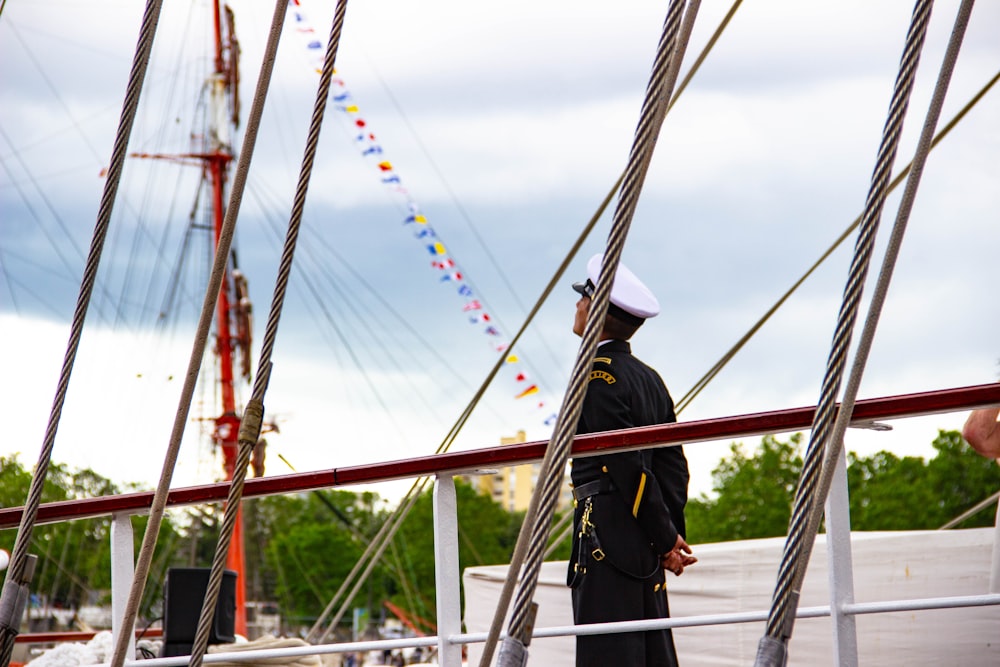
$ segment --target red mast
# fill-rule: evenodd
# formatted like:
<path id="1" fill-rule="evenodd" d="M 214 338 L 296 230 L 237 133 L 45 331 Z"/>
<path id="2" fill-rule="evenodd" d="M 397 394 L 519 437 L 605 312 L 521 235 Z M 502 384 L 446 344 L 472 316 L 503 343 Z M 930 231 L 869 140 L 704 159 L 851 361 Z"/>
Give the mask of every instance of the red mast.
<path id="1" fill-rule="evenodd" d="M 208 146 L 203 158 L 211 186 L 214 242 L 217 249 L 224 220 L 228 169 L 232 161 L 230 128 L 238 125 L 237 59 L 240 51 L 234 35 L 231 9 L 226 7 L 225 37 L 220 4 L 218 0 L 213 3 L 215 42 L 215 68 L 210 87 L 210 112 Z M 242 278 L 230 263 L 223 281 L 217 304 L 216 351 L 218 359 L 222 414 L 215 421 L 214 437 L 222 452 L 226 480 L 232 480 L 237 458 L 240 417 L 237 412 L 234 388 L 233 354 L 235 347 L 241 346 L 244 358 L 249 358 L 249 326 L 238 327 L 243 336 L 233 336 L 233 321 L 248 315 L 247 305 L 236 293 Z M 245 562 L 242 523 L 242 512 L 239 508 L 227 558 L 227 568 L 237 572 L 235 632 L 247 637 L 245 581 Z M 244 376 L 249 380 L 249 364 L 243 363 Z"/>

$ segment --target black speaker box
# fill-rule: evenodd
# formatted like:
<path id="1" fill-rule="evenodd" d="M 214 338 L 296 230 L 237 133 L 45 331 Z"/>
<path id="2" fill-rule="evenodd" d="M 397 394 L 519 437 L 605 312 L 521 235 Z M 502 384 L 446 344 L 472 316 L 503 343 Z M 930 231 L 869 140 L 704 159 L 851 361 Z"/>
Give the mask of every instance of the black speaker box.
<path id="1" fill-rule="evenodd" d="M 211 568 L 169 568 L 164 587 L 164 642 L 161 657 L 190 654 L 197 631 L 201 610 L 208 586 Z M 235 641 L 236 584 L 237 574 L 231 570 L 224 570 L 214 620 L 208 639 L 209 644 L 231 643 Z"/>

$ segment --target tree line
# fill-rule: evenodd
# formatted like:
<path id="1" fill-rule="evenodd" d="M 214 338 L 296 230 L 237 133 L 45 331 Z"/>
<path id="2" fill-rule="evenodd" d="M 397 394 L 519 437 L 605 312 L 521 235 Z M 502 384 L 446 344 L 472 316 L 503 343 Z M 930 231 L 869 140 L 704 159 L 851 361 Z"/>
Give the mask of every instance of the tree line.
<path id="1" fill-rule="evenodd" d="M 995 461 L 978 456 L 964 441 L 958 431 L 940 431 L 932 443 L 936 455 L 928 460 L 917 456 L 899 456 L 884 450 L 863 458 L 848 452 L 848 480 L 852 529 L 861 531 L 938 529 L 981 501 L 1000 490 L 1000 468 Z M 732 443 L 729 455 L 712 471 L 713 496 L 703 494 L 689 501 L 686 514 L 690 542 L 699 543 L 781 536 L 786 535 L 797 482 L 803 466 L 803 434 L 795 434 L 785 441 L 767 435 L 750 455 L 742 443 Z M 996 506 L 967 518 L 959 527 L 977 527 L 994 525 Z"/>
<path id="2" fill-rule="evenodd" d="M 330 601 L 393 509 L 375 493 L 330 490 L 243 500 L 247 600 L 276 602 L 290 634 L 307 630 Z M 975 454 L 956 431 L 941 431 L 932 443 L 936 454 L 928 460 L 881 451 L 869 457 L 848 456 L 851 519 L 853 530 L 897 530 L 936 529 L 1000 489 L 1000 466 Z M 797 433 L 784 440 L 766 435 L 752 451 L 737 442 L 712 472 L 713 492 L 689 500 L 687 512 L 688 541 L 693 544 L 786 535 L 796 483 L 802 467 L 803 436 Z M 96 518 L 36 526 L 30 550 L 40 557 L 32 589 L 39 602 L 66 607 L 107 604 L 110 598 L 110 518 Z M 430 633 L 435 616 L 432 499 L 430 491 L 421 494 L 384 555 L 348 606 L 365 608 L 373 621 L 386 614 L 384 602 L 389 601 Z M 145 623 L 162 616 L 162 582 L 170 567 L 210 567 L 222 516 L 221 505 L 170 510 L 163 522 L 151 573 L 140 611 Z M 457 479 L 460 567 L 509 562 L 522 519 Z M 43 503 L 140 490 L 136 485 L 119 486 L 91 470 L 73 470 L 62 464 L 52 464 L 43 494 Z M 21 506 L 26 496 L 32 473 L 14 456 L 0 458 L 0 507 Z M 995 507 L 967 518 L 960 527 L 988 526 L 994 523 Z M 137 553 L 145 529 L 146 517 L 134 516 L 133 523 Z M 16 530 L 0 531 L 0 548 L 12 550 Z M 568 538 L 552 553 L 552 559 L 566 559 L 570 547 Z"/>

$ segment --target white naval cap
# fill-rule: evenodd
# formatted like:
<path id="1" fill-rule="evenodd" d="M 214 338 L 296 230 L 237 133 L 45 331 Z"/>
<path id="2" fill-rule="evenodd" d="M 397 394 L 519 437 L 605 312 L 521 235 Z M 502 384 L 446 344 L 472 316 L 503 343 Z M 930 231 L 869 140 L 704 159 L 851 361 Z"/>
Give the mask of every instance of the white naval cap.
<path id="1" fill-rule="evenodd" d="M 637 324 L 648 318 L 654 317 L 660 313 L 660 307 L 657 299 L 644 283 L 620 261 L 611 290 L 609 312 L 617 315 L 615 308 L 638 320 Z M 584 296 L 593 297 L 596 284 L 600 275 L 603 256 L 599 254 L 590 258 L 587 265 L 587 281 L 573 284 L 573 289 Z"/>

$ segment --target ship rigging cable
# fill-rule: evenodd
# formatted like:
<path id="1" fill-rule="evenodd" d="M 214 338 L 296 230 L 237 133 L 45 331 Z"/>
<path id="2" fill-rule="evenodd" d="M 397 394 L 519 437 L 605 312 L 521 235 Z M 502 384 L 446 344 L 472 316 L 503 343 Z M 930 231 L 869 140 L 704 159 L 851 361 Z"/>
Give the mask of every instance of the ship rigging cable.
<path id="1" fill-rule="evenodd" d="M 83 325 L 90 302 L 118 187 L 120 182 L 128 143 L 134 123 L 162 4 L 162 0 L 148 0 L 129 78 L 119 126 L 116 136 L 108 178 L 105 184 L 92 241 L 73 319 L 70 336 L 43 444 L 32 480 L 0 600 L 0 663 L 8 664 L 12 656 L 15 638 L 18 632 L 29 581 L 25 581 L 29 546 L 69 382 L 82 334 Z"/>
<path id="2" fill-rule="evenodd" d="M 785 665 L 787 642 L 794 624 L 798 596 L 809 560 L 812 543 L 820 521 L 821 501 L 828 494 L 833 474 L 842 450 L 843 439 L 853 408 L 871 344 L 936 126 L 972 8 L 973 0 L 962 0 L 919 141 L 911 172 L 900 205 L 851 371 L 832 434 L 827 438 L 816 437 L 808 450 L 795 500 L 790 528 L 765 637 L 761 637 L 756 664 L 762 667 Z M 920 2 L 915 9 L 886 128 L 863 224 L 841 315 L 846 324 L 837 328 L 831 362 L 838 376 L 842 375 L 845 359 L 843 351 L 847 349 L 880 216 L 880 208 L 885 198 L 884 184 L 890 172 L 933 2 Z M 837 385 L 830 389 L 829 410 L 817 408 L 812 433 L 825 434 L 833 417 L 832 402 L 837 392 Z M 811 469 L 811 479 L 807 479 L 807 471 Z M 796 547 L 796 535 L 802 536 Z"/>
<path id="3" fill-rule="evenodd" d="M 242 495 L 243 484 L 252 451 L 259 437 L 263 418 L 263 401 L 271 371 L 271 359 L 303 215 L 303 211 L 328 99 L 332 77 L 346 10 L 347 0 L 339 0 L 335 8 L 326 54 L 318 88 L 294 201 L 264 337 L 252 397 L 244 413 L 239 430 L 239 452 L 225 509 L 223 522 L 192 651 L 190 666 L 201 667 L 206 652 L 228 551 Z M 269 51 L 262 69 L 268 68 L 276 51 L 284 18 L 283 1 L 277 0 L 269 47 L 273 41 L 274 51 Z M 245 170 L 239 183 L 240 195 L 245 181 Z M 226 214 L 227 219 L 235 216 L 231 205 Z M 270 77 L 262 77 L 260 84 L 266 87 Z M 234 184 L 234 200 L 238 190 Z"/>
<path id="4" fill-rule="evenodd" d="M 547 447 L 538 486 L 533 495 L 532 505 L 538 506 L 525 556 L 526 563 L 506 637 L 502 645 L 498 661 L 502 665 L 524 665 L 527 659 L 526 647 L 530 642 L 530 629 L 533 624 L 533 597 L 554 509 L 582 403 L 586 379 L 609 300 L 612 280 L 607 279 L 615 274 L 641 189 L 644 181 L 671 93 L 675 84 L 683 47 L 678 40 L 685 1 L 673 0 L 668 9 L 626 171 L 602 263 L 601 276 L 598 282 L 567 392 L 560 410 L 555 432 Z M 694 0 L 687 15 L 689 22 L 696 13 L 699 2 Z M 521 569 L 511 566 L 507 577 L 517 577 Z"/>
<path id="5" fill-rule="evenodd" d="M 213 264 L 205 295 L 181 396 L 175 417 L 165 460 L 150 512 L 121 626 L 130 628 L 134 625 L 151 562 L 183 433 L 225 272 L 247 175 L 252 157 L 284 19 L 282 0 L 277 0 L 275 13 L 272 23 L 241 151 L 234 178 L 229 204 L 226 210 Z M 113 667 L 121 667 L 124 663 L 130 637 L 129 633 L 122 632 L 118 636 L 112 661 Z"/>

